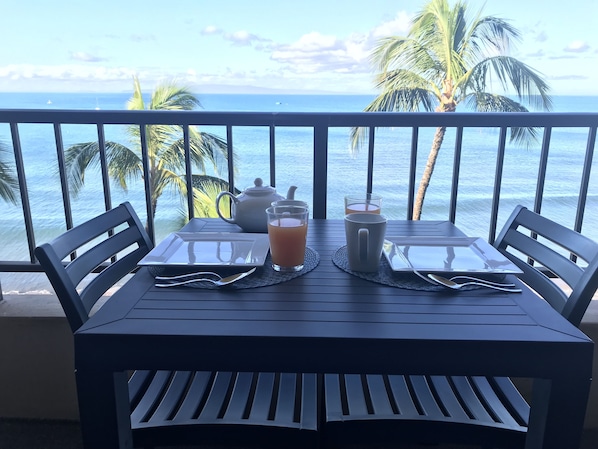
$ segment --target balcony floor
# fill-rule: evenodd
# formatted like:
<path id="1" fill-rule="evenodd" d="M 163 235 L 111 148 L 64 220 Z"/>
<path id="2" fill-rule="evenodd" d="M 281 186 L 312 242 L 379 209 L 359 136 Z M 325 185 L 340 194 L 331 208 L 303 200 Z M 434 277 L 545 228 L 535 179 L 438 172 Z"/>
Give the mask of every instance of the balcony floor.
<path id="1" fill-rule="evenodd" d="M 0 419 L 0 448 L 21 449 L 83 449 L 79 426 L 77 422 L 63 421 L 47 421 Z M 586 430 L 583 439 L 580 449 L 596 449 L 598 442 L 598 430 Z M 397 445 L 392 449 L 473 449 L 473 446 L 446 445 L 441 446 Z M 204 446 L 195 446 L 183 448 L 178 445 L 177 449 L 218 449 Z"/>

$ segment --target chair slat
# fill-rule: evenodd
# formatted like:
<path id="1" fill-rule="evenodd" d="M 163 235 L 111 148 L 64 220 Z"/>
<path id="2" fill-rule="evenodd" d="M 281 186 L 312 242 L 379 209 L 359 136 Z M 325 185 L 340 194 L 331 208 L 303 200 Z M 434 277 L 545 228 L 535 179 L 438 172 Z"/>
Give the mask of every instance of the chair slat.
<path id="1" fill-rule="evenodd" d="M 368 375 L 366 378 L 368 388 L 371 400 L 373 412 L 377 414 L 393 414 L 394 412 L 391 400 L 392 394 L 389 395 L 383 376 L 376 376 Z"/>
<path id="2" fill-rule="evenodd" d="M 234 380 L 235 374 L 228 372 L 217 372 L 213 382 L 205 405 L 201 411 L 199 418 L 201 421 L 213 423 L 217 422 L 220 418 L 221 413 L 227 405 L 228 398 L 228 394 L 231 384 Z"/>
<path id="3" fill-rule="evenodd" d="M 259 373 L 252 407 L 250 413 L 250 420 L 262 421 L 269 420 L 275 384 L 275 373 Z"/>
<path id="4" fill-rule="evenodd" d="M 365 395 L 364 394 L 364 387 L 362 384 L 362 380 L 361 375 L 352 374 L 344 376 L 345 382 L 345 388 L 349 413 L 355 416 L 367 416 L 369 412 Z"/>
<path id="5" fill-rule="evenodd" d="M 275 421 L 295 422 L 296 392 L 297 383 L 298 379 L 298 375 L 293 373 L 281 373 L 280 378 L 278 396 L 276 404 L 275 417 Z"/>
<path id="6" fill-rule="evenodd" d="M 466 421 L 470 418 L 468 414 L 461 404 L 458 397 L 453 390 L 448 378 L 444 376 L 431 376 L 430 381 L 434 388 L 436 394 L 439 398 L 443 408 L 443 411 L 451 417 L 462 421 Z M 475 394 L 470 391 L 468 393 L 465 389 L 464 393 L 467 397 L 462 399 L 469 405 L 479 410 L 480 404 L 476 402 Z M 468 398 L 471 402 L 467 403 Z"/>
<path id="7" fill-rule="evenodd" d="M 146 422 L 151 418 L 151 414 L 158 405 L 166 389 L 172 375 L 172 371 L 157 371 L 155 375 L 141 400 L 132 412 L 131 415 L 131 420 L 137 422 Z"/>
<path id="8" fill-rule="evenodd" d="M 188 371 L 177 371 L 172 373 L 172 376 L 169 383 L 165 388 L 164 394 L 160 402 L 148 420 L 149 424 L 160 424 L 164 422 L 170 421 L 175 414 L 187 391 L 187 389 L 193 373 Z"/>
<path id="9" fill-rule="evenodd" d="M 420 414 L 413 399 L 408 387 L 406 377 L 399 375 L 390 375 L 388 378 L 389 383 L 395 403 L 398 408 L 398 412 L 405 417 L 412 417 L 419 416 Z"/>
<path id="10" fill-rule="evenodd" d="M 213 379 L 213 372 L 202 371 L 200 372 L 194 372 L 193 377 L 186 395 L 172 420 L 173 424 L 187 424 L 193 422 L 196 418 L 211 387 Z"/>
<path id="11" fill-rule="evenodd" d="M 335 421 L 340 420 L 343 415 L 343 409 L 341 395 L 340 376 L 335 374 L 326 374 L 324 377 L 325 402 L 326 420 L 329 421 Z"/>
<path id="12" fill-rule="evenodd" d="M 223 416 L 223 419 L 234 422 L 240 422 L 244 417 L 245 412 L 251 404 L 250 401 L 252 397 L 252 386 L 254 374 L 252 373 L 239 373 L 236 377 L 232 389 L 231 396 Z"/>
<path id="13" fill-rule="evenodd" d="M 414 396 L 417 400 L 422 410 L 423 415 L 437 419 L 443 419 L 445 415 L 435 398 L 430 386 L 428 379 L 424 376 L 410 376 L 408 378 L 412 385 L 414 393 Z"/>
<path id="14" fill-rule="evenodd" d="M 321 394 L 320 395 L 321 381 L 320 383 L 321 376 L 311 373 L 304 373 L 300 375 L 302 379 L 301 392 L 301 401 L 300 420 L 297 424 L 304 429 L 319 429 L 320 421 Z"/>
<path id="15" fill-rule="evenodd" d="M 518 425 L 523 427 L 527 426 L 529 422 L 530 406 L 513 383 L 511 379 L 507 377 L 496 377 L 492 378 L 478 377 L 474 377 L 474 381 L 480 390 L 485 390 L 487 385 L 492 388 L 496 395 L 500 395 L 501 401 L 509 407 L 509 414 L 514 420 L 513 426 Z M 501 417 L 502 422 L 508 423 L 509 416 Z"/>

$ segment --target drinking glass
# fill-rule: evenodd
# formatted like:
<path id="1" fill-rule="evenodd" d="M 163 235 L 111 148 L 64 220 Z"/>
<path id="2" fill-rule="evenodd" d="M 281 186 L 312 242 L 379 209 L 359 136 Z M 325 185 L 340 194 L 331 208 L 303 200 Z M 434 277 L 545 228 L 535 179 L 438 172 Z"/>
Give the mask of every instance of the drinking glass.
<path id="1" fill-rule="evenodd" d="M 298 200 L 282 199 L 284 200 L 278 200 L 271 203 L 271 206 L 295 206 L 304 207 L 308 209 L 309 209 L 309 207 L 308 203 L 304 201 Z"/>
<path id="2" fill-rule="evenodd" d="M 291 205 L 283 206 L 272 206 L 266 209 L 266 213 L 268 217 L 268 232 L 270 244 L 270 251 L 273 269 L 280 272 L 294 272 L 303 270 L 306 245 L 306 240 L 308 224 L 309 209 L 303 206 Z"/>
<path id="3" fill-rule="evenodd" d="M 382 198 L 380 195 L 372 194 L 360 194 L 356 195 L 349 195 L 345 196 L 345 214 L 360 213 L 366 213 L 381 214 L 381 202 Z"/>

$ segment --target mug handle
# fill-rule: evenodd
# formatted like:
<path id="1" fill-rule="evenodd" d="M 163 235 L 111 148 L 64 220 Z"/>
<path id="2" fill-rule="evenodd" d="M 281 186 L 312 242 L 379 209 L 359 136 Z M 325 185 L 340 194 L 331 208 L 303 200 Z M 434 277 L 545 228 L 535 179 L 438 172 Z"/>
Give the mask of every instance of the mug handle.
<path id="1" fill-rule="evenodd" d="M 236 224 L 236 221 L 234 215 L 230 218 L 223 216 L 223 215 L 220 210 L 220 202 L 221 198 L 225 196 L 229 196 L 230 197 L 232 202 L 236 202 L 237 200 L 235 196 L 229 192 L 227 191 L 222 191 L 217 195 L 215 204 L 216 208 L 216 211 L 219 217 L 225 221 L 232 224 Z"/>
<path id="2" fill-rule="evenodd" d="M 358 232 L 358 242 L 359 256 L 359 260 L 363 262 L 367 261 L 368 255 L 368 250 L 369 230 L 366 228 L 360 228 Z"/>

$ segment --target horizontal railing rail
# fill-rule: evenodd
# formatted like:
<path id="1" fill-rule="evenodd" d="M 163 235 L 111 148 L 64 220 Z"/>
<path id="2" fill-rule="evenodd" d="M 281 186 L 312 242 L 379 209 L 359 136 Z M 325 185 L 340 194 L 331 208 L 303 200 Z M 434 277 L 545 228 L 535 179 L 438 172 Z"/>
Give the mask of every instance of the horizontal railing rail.
<path id="1" fill-rule="evenodd" d="M 0 256 L 0 272 L 41 271 L 34 257 L 35 246 L 40 243 L 36 237 L 33 214 L 28 191 L 28 170 L 23 154 L 21 133 L 25 125 L 44 124 L 52 126 L 55 149 L 40 148 L 40 151 L 55 151 L 60 183 L 62 210 L 54 213 L 62 215 L 65 229 L 73 226 L 72 201 L 70 196 L 64 157 L 63 128 L 68 125 L 94 125 L 97 129 L 97 141 L 101 149 L 106 145 L 106 127 L 110 125 L 132 125 L 139 128 L 145 191 L 146 217 L 153 217 L 149 186 L 149 171 L 146 127 L 150 125 L 175 125 L 181 127 L 187 165 L 185 173 L 188 185 L 186 203 L 189 218 L 194 216 L 191 182 L 192 170 L 189 147 L 189 126 L 222 127 L 225 131 L 228 155 L 226 180 L 232 192 L 236 187 L 233 130 L 242 127 L 264 127 L 269 132 L 269 185 L 277 186 L 277 135 L 281 128 L 303 127 L 313 129 L 312 168 L 312 213 L 314 218 L 327 218 L 329 183 L 329 139 L 332 128 L 367 128 L 367 138 L 364 142 L 368 156 L 364 173 L 367 191 L 376 191 L 375 162 L 378 152 L 377 131 L 382 128 L 406 128 L 410 135 L 410 155 L 404 163 L 408 165 L 408 180 L 406 194 L 405 218 L 411 219 L 418 183 L 418 153 L 429 150 L 429 144 L 420 144 L 420 135 L 424 129 L 444 127 L 455 131 L 454 143 L 445 139 L 441 151 L 450 148 L 453 153 L 453 164 L 448 199 L 448 220 L 455 222 L 459 197 L 459 181 L 468 175 L 462 171 L 460 161 L 465 130 L 471 128 L 492 128 L 499 132 L 493 178 L 485 181 L 492 186 L 490 216 L 481 218 L 488 223 L 488 240 L 492 242 L 496 234 L 505 156 L 511 128 L 535 128 L 538 133 L 540 154 L 536 177 L 533 209 L 541 213 L 547 162 L 550 153 L 552 131 L 557 128 L 571 128 L 583 133 L 585 143 L 583 162 L 579 168 L 579 189 L 573 227 L 580 232 L 583 225 L 586 205 L 592 185 L 598 113 L 289 113 L 180 111 L 12 110 L 0 110 L 0 126 L 6 126 L 7 139 L 0 130 L 1 139 L 14 151 L 14 159 L 19 186 L 20 203 L 27 240 L 28 260 L 10 260 Z M 106 155 L 103 151 L 100 166 L 104 208 L 113 208 L 113 195 L 111 191 Z M 150 235 L 155 239 L 155 222 L 150 218 L 147 224 Z"/>

